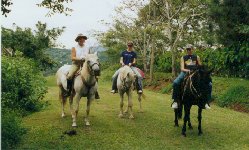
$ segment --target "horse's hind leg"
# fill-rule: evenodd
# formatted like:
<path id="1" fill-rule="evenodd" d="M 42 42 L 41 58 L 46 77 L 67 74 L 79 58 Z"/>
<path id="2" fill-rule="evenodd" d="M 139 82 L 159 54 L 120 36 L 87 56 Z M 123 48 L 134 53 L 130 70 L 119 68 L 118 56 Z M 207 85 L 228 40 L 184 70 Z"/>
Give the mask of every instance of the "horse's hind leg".
<path id="1" fill-rule="evenodd" d="M 86 113 L 85 124 L 86 126 L 90 126 L 89 117 L 90 111 L 90 107 L 92 100 L 93 99 L 88 98 L 87 101 L 87 106 Z"/>
<path id="2" fill-rule="evenodd" d="M 123 109 L 124 101 L 123 103 L 124 96 L 124 92 L 123 94 L 120 90 L 119 94 L 120 92 L 120 112 L 119 117 L 122 118 L 124 117 L 123 113 Z M 127 109 L 127 111 L 128 111 L 128 110 Z"/>
<path id="3" fill-rule="evenodd" d="M 62 115 L 61 113 L 62 118 L 65 117 L 64 107 L 66 103 L 66 97 L 63 96 L 63 90 L 61 86 L 59 89 L 59 99 L 61 103 L 62 111 Z"/>
<path id="4" fill-rule="evenodd" d="M 142 99 L 141 98 L 142 94 L 138 94 L 138 99 L 140 107 L 140 112 L 143 112 L 142 103 Z"/>
<path id="5" fill-rule="evenodd" d="M 175 127 L 179 127 L 178 120 L 178 113 L 179 109 L 174 109 L 175 114 L 175 118 L 174 123 L 175 121 Z"/>
<path id="6" fill-rule="evenodd" d="M 198 129 L 199 131 L 198 135 L 199 135 L 203 134 L 201 125 L 202 115 L 202 110 L 199 106 L 198 111 Z"/>

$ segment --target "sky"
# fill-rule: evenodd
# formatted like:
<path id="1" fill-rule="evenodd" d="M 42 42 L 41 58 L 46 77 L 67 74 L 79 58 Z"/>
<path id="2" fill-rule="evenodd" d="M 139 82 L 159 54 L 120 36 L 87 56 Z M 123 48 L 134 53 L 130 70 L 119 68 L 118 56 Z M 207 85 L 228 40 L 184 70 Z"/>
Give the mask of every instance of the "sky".
<path id="1" fill-rule="evenodd" d="M 64 46 L 69 49 L 77 44 L 74 40 L 79 33 L 81 33 L 89 37 L 86 43 L 89 46 L 94 46 L 99 42 L 90 34 L 94 31 L 105 31 L 109 28 L 102 24 L 100 20 L 104 20 L 111 23 L 112 21 L 112 17 L 115 16 L 115 8 L 120 4 L 121 0 L 73 0 L 73 2 L 69 4 L 65 5 L 66 6 L 73 9 L 73 12 L 71 12 L 71 16 L 66 16 L 63 14 L 56 14 L 51 17 L 46 17 L 48 10 L 35 5 L 43 0 L 12 0 L 13 4 L 11 7 L 12 11 L 8 14 L 7 18 L 1 15 L 1 24 L 3 27 L 12 29 L 14 28 L 13 23 L 22 28 L 27 27 L 31 27 L 29 28 L 35 29 L 35 25 L 39 20 L 43 23 L 47 23 L 48 28 L 59 27 L 65 26 L 66 28 L 62 35 L 61 35 L 57 41 L 57 43 L 64 45 Z"/>

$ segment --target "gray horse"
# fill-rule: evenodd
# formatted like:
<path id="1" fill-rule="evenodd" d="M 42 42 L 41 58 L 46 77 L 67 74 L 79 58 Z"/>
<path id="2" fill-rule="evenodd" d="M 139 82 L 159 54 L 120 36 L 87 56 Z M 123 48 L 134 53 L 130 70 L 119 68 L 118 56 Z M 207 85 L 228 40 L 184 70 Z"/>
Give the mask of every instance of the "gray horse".
<path id="1" fill-rule="evenodd" d="M 120 118 L 124 117 L 124 113 L 123 109 L 124 101 L 123 103 L 124 98 L 124 94 L 126 93 L 128 97 L 128 105 L 126 110 L 125 113 L 129 113 L 130 111 L 130 115 L 129 117 L 130 119 L 134 119 L 134 117 L 132 109 L 133 105 L 132 98 L 132 91 L 134 88 L 134 84 L 136 77 L 136 76 L 132 70 L 129 66 L 125 66 L 121 68 L 117 79 L 117 85 L 118 91 L 120 95 L 120 112 L 119 116 Z M 140 103 L 140 110 L 142 113 L 142 109 L 141 98 L 142 94 L 138 94 L 138 99 Z"/>
<path id="2" fill-rule="evenodd" d="M 79 75 L 75 77 L 74 83 L 73 90 L 70 96 L 69 95 L 70 108 L 73 121 L 72 126 L 75 127 L 77 126 L 76 121 L 79 109 L 79 102 L 82 96 L 83 97 L 87 97 L 87 107 L 86 112 L 85 123 L 88 127 L 90 125 L 89 118 L 90 106 L 93 99 L 95 99 L 95 94 L 97 90 L 98 86 L 96 76 L 100 76 L 100 68 L 97 53 L 93 53 L 95 54 L 88 54 L 85 59 L 85 61 Z M 67 98 L 65 93 L 67 88 L 67 84 L 66 75 L 70 66 L 68 65 L 64 65 L 57 71 L 56 76 L 57 80 L 57 84 L 59 87 L 59 99 L 61 100 L 62 106 L 62 117 L 66 116 L 65 115 L 64 110 L 64 106 Z M 76 106 L 74 110 L 73 108 L 73 100 L 77 101 L 76 102 Z"/>

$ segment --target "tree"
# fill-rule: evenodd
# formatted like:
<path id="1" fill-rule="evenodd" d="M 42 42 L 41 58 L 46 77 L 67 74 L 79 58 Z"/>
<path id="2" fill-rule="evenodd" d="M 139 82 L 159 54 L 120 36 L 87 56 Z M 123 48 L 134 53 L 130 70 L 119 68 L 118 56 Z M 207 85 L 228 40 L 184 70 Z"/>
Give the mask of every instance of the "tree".
<path id="1" fill-rule="evenodd" d="M 69 13 L 73 11 L 72 9 L 64 6 L 66 3 L 69 3 L 73 1 L 74 0 L 44 0 L 39 4 L 36 5 L 40 7 L 44 7 L 50 10 L 49 11 L 47 14 L 47 16 L 50 16 L 55 14 L 56 13 L 62 13 L 60 14 L 64 13 L 65 15 L 69 15 Z M 11 12 L 10 6 L 13 5 L 12 0 L 1 0 L 1 6 L 2 16 L 3 14 L 6 18 L 7 16 L 7 14 Z"/>
<path id="2" fill-rule="evenodd" d="M 14 56 L 16 51 L 18 51 L 22 52 L 24 57 L 30 58 L 35 60 L 39 66 L 41 70 L 44 70 L 52 67 L 56 64 L 55 63 L 50 57 L 45 54 L 45 50 L 56 45 L 55 40 L 61 35 L 65 28 L 66 27 L 58 28 L 47 29 L 47 25 L 40 22 L 39 21 L 36 25 L 36 29 L 37 28 L 34 32 L 29 28 L 21 29 L 23 28 L 18 27 L 17 26 L 15 30 L 10 29 L 2 28 L 2 47 L 9 48 L 13 50 Z"/>
<path id="3" fill-rule="evenodd" d="M 249 42 L 249 1 L 247 0 L 236 0 L 238 1 L 230 0 L 221 0 L 223 1 L 216 0 L 212 0 L 210 4 L 209 14 L 212 19 L 213 17 L 213 21 L 218 24 L 219 28 L 217 31 L 219 39 L 219 42 L 225 46 L 230 46 L 243 43 L 244 42 Z"/>

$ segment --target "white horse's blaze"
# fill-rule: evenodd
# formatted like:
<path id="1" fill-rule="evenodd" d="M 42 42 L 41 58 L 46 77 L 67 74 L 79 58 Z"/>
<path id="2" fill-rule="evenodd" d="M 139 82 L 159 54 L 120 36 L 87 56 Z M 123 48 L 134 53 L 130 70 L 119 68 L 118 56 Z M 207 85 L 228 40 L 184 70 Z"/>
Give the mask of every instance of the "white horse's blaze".
<path id="1" fill-rule="evenodd" d="M 97 53 L 93 53 L 95 54 L 88 54 L 85 59 L 85 62 L 81 70 L 80 75 L 76 77 L 74 81 L 74 85 L 73 90 L 74 88 L 74 94 L 69 97 L 70 107 L 72 117 L 73 121 L 72 126 L 75 127 L 77 126 L 76 121 L 79 109 L 79 102 L 82 96 L 83 97 L 87 97 L 87 105 L 85 123 L 88 127 L 90 124 L 89 119 L 88 119 L 90 111 L 90 107 L 91 101 L 95 98 L 95 94 L 97 90 L 97 84 L 95 72 L 99 72 L 100 71 Z M 59 69 L 56 74 L 57 84 L 59 88 L 59 99 L 61 100 L 62 106 L 62 114 L 63 118 L 65 116 L 64 109 L 65 102 L 67 97 L 64 96 L 67 88 L 67 84 L 66 75 L 70 68 L 70 65 L 65 65 L 60 68 Z M 73 100 L 77 101 L 76 102 L 76 106 L 74 110 L 73 108 Z M 93 64 L 95 65 L 90 65 L 88 64 Z"/>

